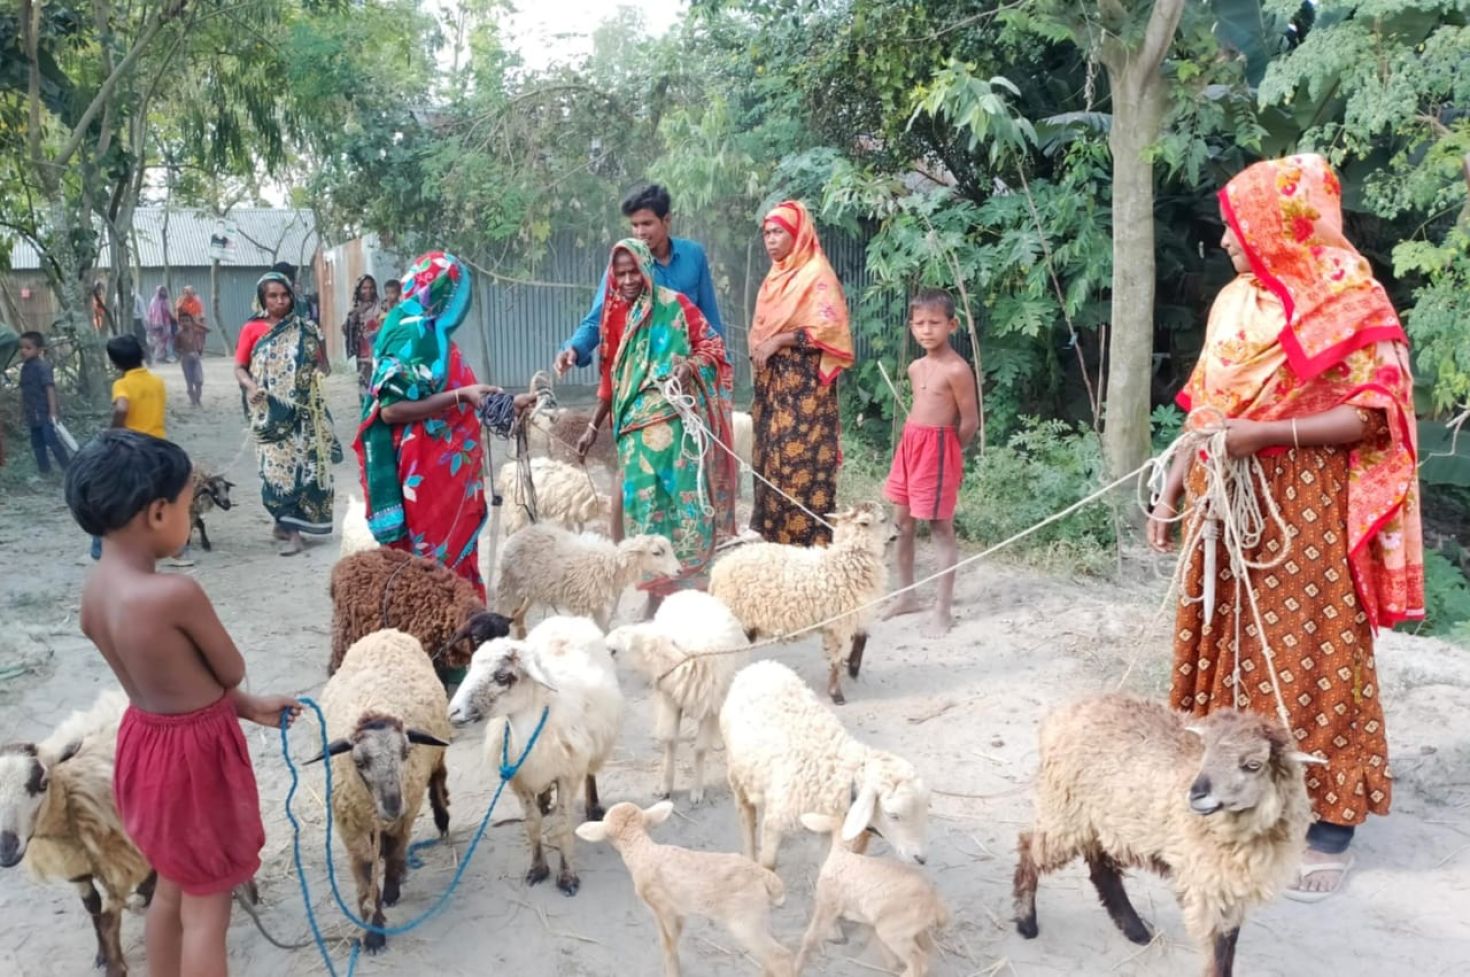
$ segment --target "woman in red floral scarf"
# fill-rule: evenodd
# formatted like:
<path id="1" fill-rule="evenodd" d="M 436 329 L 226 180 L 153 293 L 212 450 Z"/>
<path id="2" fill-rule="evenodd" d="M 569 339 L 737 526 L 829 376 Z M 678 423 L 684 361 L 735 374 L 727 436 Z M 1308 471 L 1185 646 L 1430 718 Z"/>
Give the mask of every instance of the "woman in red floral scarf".
<path id="1" fill-rule="evenodd" d="M 1220 192 L 1225 248 L 1240 276 L 1222 290 L 1211 309 L 1204 351 L 1178 402 L 1198 425 L 1224 418 L 1231 456 L 1257 455 L 1289 530 L 1289 551 L 1276 565 L 1251 575 L 1274 666 L 1274 677 L 1249 613 L 1235 628 L 1234 588 L 1223 552 L 1210 624 L 1203 603 L 1203 547 L 1191 555 L 1177 617 L 1171 702 L 1176 708 L 1199 715 L 1230 706 L 1275 715 L 1279 688 L 1296 748 L 1324 762 L 1307 767 L 1307 787 L 1318 819 L 1309 830 L 1301 874 L 1287 894 L 1300 901 L 1317 901 L 1338 890 L 1352 862 L 1347 852 L 1355 828 L 1370 814 L 1388 814 L 1392 783 L 1373 651 L 1376 629 L 1423 616 L 1423 575 L 1412 388 L 1406 337 L 1383 288 L 1342 232 L 1341 188 L 1325 159 L 1307 155 L 1254 164 Z M 1182 455 L 1149 524 L 1150 544 L 1165 550 L 1181 493 L 1197 494 L 1203 486 L 1200 466 Z M 1264 563 L 1276 562 L 1284 541 L 1270 528 L 1248 558 Z"/>

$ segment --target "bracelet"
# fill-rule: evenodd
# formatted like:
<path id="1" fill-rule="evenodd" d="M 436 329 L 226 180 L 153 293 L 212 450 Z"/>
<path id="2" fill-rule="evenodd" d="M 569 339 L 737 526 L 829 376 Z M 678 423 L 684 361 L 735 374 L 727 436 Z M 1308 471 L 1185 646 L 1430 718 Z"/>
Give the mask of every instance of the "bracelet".
<path id="1" fill-rule="evenodd" d="M 460 392 L 459 388 L 455 388 L 453 392 L 454 393 L 455 405 L 456 407 L 460 406 Z"/>
<path id="2" fill-rule="evenodd" d="M 587 425 L 587 430 L 595 434 L 599 432 L 599 428 L 594 422 L 589 422 Z"/>
<path id="3" fill-rule="evenodd" d="M 1297 426 L 1297 422 L 1295 418 L 1291 418 L 1291 428 L 1294 448 L 1299 450 L 1300 446 L 1298 438 Z"/>

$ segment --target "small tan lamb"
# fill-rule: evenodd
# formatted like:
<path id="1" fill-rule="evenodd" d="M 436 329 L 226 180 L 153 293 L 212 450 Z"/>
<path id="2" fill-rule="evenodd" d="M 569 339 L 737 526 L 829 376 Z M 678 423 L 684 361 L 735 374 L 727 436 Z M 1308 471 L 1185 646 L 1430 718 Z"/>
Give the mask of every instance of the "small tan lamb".
<path id="1" fill-rule="evenodd" d="M 647 829 L 666 820 L 674 810 L 671 802 L 665 801 L 643 810 L 628 801 L 614 805 L 601 821 L 584 822 L 575 832 L 588 842 L 608 841 L 618 850 L 633 881 L 636 893 L 655 916 L 662 944 L 665 977 L 680 977 L 678 945 L 685 917 L 693 914 L 720 922 L 762 966 L 762 977 L 796 977 L 791 953 L 771 936 L 769 929 L 769 907 L 784 903 L 784 886 L 775 874 L 734 853 L 699 852 L 653 842 Z"/>

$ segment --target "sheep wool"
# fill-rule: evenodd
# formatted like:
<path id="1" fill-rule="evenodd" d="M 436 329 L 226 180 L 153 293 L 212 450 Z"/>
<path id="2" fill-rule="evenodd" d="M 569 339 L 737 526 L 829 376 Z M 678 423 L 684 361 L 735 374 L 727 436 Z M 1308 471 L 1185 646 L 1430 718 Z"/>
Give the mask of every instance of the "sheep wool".
<path id="1" fill-rule="evenodd" d="M 806 812 L 844 819 L 844 836 L 851 838 L 869 826 L 876 828 L 904 860 L 924 861 L 930 793 L 909 762 L 891 753 L 869 747 L 850 736 L 830 710 L 794 672 L 778 662 L 763 659 L 744 668 L 736 675 L 719 717 L 727 754 L 727 776 L 740 818 L 746 856 L 756 858 L 756 827 L 760 822 L 760 864 L 773 869 L 782 835 L 796 829 Z"/>
<path id="2" fill-rule="evenodd" d="M 579 533 L 590 528 L 608 529 L 610 510 L 609 498 L 595 489 L 585 469 L 547 458 L 533 458 L 530 463 L 531 480 L 534 491 L 536 522 L 555 524 Z M 510 461 L 501 467 L 497 484 L 502 500 L 502 530 L 507 537 L 532 524 L 529 504 L 520 481 L 520 470 L 517 461 Z"/>

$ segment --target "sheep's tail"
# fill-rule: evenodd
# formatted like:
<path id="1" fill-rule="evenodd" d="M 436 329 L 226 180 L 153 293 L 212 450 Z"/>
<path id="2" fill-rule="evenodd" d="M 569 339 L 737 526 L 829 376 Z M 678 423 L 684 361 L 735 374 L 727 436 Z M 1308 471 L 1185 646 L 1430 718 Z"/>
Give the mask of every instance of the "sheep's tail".
<path id="1" fill-rule="evenodd" d="M 785 888 L 781 879 L 774 872 L 761 868 L 761 880 L 766 890 L 771 904 L 777 907 L 783 906 L 785 902 Z"/>

